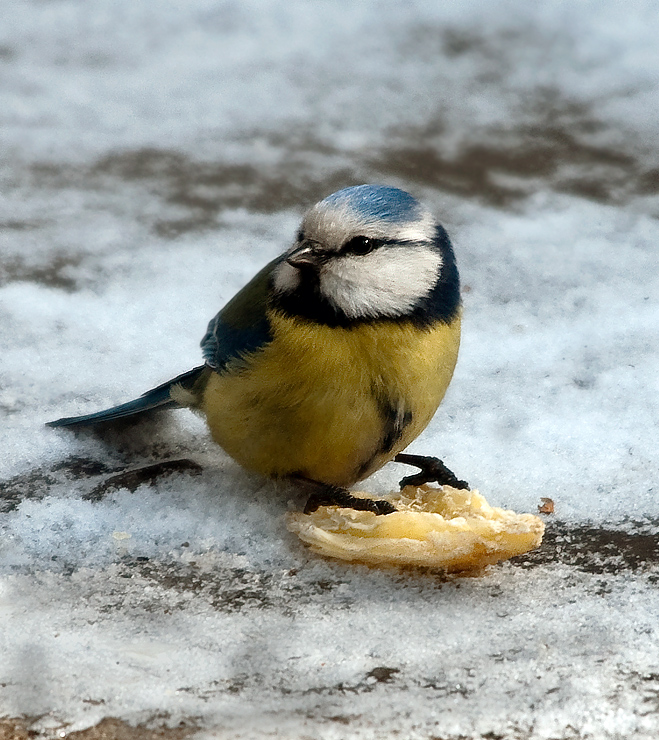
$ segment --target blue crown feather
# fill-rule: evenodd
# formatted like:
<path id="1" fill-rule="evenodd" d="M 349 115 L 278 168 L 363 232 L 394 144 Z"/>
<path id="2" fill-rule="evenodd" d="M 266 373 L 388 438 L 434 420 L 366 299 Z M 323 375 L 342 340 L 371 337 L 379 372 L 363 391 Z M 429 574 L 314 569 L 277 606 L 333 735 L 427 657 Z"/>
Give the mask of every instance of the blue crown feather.
<path id="1" fill-rule="evenodd" d="M 346 204 L 350 209 L 369 220 L 380 220 L 395 223 L 402 223 L 415 221 L 419 218 L 420 204 L 410 194 L 397 188 L 378 185 L 360 185 L 339 190 L 326 198 L 321 202 L 321 206 L 326 204 L 333 207 Z"/>

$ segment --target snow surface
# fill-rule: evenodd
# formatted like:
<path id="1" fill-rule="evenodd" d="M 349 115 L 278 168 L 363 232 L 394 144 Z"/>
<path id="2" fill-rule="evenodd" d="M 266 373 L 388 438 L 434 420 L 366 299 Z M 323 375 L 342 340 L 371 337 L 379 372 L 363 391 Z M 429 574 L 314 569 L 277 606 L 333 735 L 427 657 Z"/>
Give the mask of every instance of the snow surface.
<path id="1" fill-rule="evenodd" d="M 169 2 L 5 0 L 0 27 L 1 137 L 0 182 L 0 717 L 29 716 L 37 730 L 62 734 L 116 716 L 134 723 L 193 721 L 207 737 L 657 738 L 659 728 L 657 423 L 659 419 L 658 121 L 659 11 L 653 2 L 419 2 Z M 291 242 L 304 207 L 339 187 L 368 180 L 402 186 L 435 210 L 453 238 L 465 288 L 462 355 L 445 403 L 411 451 L 439 455 L 495 505 L 533 512 L 544 495 L 557 504 L 541 551 L 470 578 L 443 578 L 442 574 L 376 570 L 320 560 L 285 531 L 284 513 L 304 503 L 297 491 L 248 475 L 212 444 L 202 421 L 184 410 L 100 436 L 47 429 L 42 422 L 119 403 L 201 362 L 198 343 L 210 318 L 257 269 Z M 102 485 L 122 470 L 170 459 L 192 459 L 204 470 L 184 469 L 133 490 Z M 391 491 L 405 469 L 390 464 L 366 483 L 370 491 Z"/>

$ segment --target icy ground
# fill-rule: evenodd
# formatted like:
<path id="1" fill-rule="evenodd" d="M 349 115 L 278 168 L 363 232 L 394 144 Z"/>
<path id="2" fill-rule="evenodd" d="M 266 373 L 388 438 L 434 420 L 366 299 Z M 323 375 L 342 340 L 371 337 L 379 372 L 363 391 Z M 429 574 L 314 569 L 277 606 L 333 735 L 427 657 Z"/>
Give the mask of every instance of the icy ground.
<path id="1" fill-rule="evenodd" d="M 659 402 L 659 205 L 657 4 L 652 2 L 376 2 L 134 2 L 130 0 L 4 0 L 0 28 L 0 235 L 0 737 L 28 737 L 29 732 L 63 736 L 105 722 L 77 737 L 126 737 L 185 736 L 243 738 L 656 738 L 659 734 L 659 498 L 656 485 Z M 291 242 L 303 208 L 340 186 L 378 181 L 406 188 L 432 206 L 454 239 L 464 286 L 464 341 L 454 381 L 439 413 L 412 451 L 439 455 L 494 504 L 534 512 L 543 495 L 556 501 L 542 549 L 469 579 L 412 571 L 381 571 L 320 560 L 287 533 L 282 516 L 304 502 L 293 490 L 247 475 L 210 442 L 202 421 L 183 411 L 98 436 L 47 429 L 42 422 L 126 400 L 200 362 L 198 343 L 209 319 L 260 266 Z M 119 476 L 129 468 L 183 459 L 151 481 Z M 392 464 L 368 482 L 371 491 L 392 491 L 404 469 Z"/>

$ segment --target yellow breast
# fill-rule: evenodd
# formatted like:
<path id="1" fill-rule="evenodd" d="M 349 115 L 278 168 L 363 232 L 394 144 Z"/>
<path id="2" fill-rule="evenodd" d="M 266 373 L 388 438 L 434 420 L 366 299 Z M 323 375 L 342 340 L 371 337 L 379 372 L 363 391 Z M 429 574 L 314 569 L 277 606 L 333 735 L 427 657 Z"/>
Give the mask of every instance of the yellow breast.
<path id="1" fill-rule="evenodd" d="M 247 362 L 222 374 L 213 373 L 203 394 L 202 405 L 214 440 L 245 468 L 273 477 L 299 474 L 317 481 L 347 486 L 370 475 L 400 452 L 426 427 L 442 399 L 450 381 L 457 358 L 460 335 L 460 319 L 420 331 L 410 323 L 366 323 L 353 328 L 333 328 L 272 313 L 273 341 L 249 358 Z"/>

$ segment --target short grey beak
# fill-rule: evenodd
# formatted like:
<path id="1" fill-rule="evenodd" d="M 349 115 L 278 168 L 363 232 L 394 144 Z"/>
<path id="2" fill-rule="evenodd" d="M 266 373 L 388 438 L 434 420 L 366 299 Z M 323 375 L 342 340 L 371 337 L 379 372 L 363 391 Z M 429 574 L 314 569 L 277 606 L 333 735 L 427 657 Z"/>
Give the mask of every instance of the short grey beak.
<path id="1" fill-rule="evenodd" d="M 318 266 L 323 256 L 314 247 L 307 244 L 308 245 L 303 245 L 293 251 L 286 259 L 289 264 L 295 267 L 300 268 L 312 266 Z"/>

